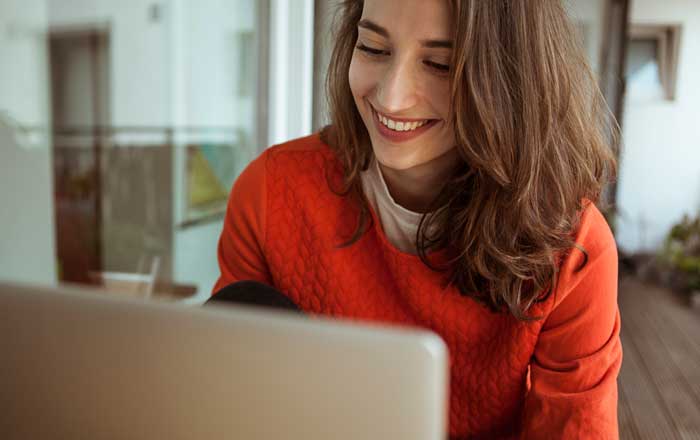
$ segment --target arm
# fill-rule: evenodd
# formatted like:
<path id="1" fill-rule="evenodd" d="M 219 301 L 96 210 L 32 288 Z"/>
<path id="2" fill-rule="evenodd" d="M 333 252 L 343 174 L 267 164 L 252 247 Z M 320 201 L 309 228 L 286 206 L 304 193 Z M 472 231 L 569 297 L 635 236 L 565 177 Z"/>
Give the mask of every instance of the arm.
<path id="1" fill-rule="evenodd" d="M 575 272 L 583 257 L 579 251 L 572 252 L 578 257 L 568 258 L 562 268 L 553 308 L 542 328 L 530 366 L 531 388 L 526 398 L 521 439 L 618 439 L 617 406 L 617 378 L 622 360 L 622 349 L 620 339 L 620 317 L 617 302 L 618 270 L 618 257 L 614 239 L 602 217 L 595 208 L 596 214 L 592 216 L 596 225 L 591 226 L 587 234 L 597 235 L 590 245 L 584 244 L 591 258 L 579 272 Z"/>
<path id="2" fill-rule="evenodd" d="M 218 245 L 218 262 L 220 270 L 220 276 L 213 289 L 212 294 L 231 283 L 242 280 L 253 280 L 272 285 L 272 281 L 264 254 L 265 244 L 266 172 L 266 165 L 267 153 L 263 154 L 249 164 L 237 179 L 230 194 L 223 228 Z"/>

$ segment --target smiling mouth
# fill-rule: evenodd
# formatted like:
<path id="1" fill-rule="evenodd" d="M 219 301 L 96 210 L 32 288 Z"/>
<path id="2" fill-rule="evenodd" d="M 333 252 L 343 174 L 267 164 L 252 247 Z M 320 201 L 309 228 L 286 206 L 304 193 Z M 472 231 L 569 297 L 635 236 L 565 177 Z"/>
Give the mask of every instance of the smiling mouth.
<path id="1" fill-rule="evenodd" d="M 373 106 L 370 106 L 374 123 L 377 131 L 383 138 L 392 143 L 399 143 L 415 139 L 420 136 L 434 126 L 440 120 L 436 119 L 391 119 L 376 111 Z"/>
<path id="2" fill-rule="evenodd" d="M 377 111 L 374 107 L 370 105 L 373 115 L 373 119 L 383 126 L 387 129 L 399 133 L 414 131 L 438 120 L 429 118 L 423 119 L 417 119 L 391 118 Z"/>

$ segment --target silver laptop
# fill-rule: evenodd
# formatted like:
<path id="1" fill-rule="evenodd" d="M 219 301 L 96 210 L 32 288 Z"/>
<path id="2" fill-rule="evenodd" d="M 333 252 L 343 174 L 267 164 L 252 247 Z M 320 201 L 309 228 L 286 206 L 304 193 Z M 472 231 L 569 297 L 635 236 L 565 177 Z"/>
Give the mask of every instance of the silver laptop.
<path id="1" fill-rule="evenodd" d="M 45 288 L 0 284 L 0 430 L 2 439 L 297 439 L 301 440 L 330 439 L 445 439 L 447 424 L 448 382 L 447 350 L 443 341 L 432 332 L 306 317 L 248 307 L 210 306 L 205 309 L 116 298 L 78 288 Z"/>

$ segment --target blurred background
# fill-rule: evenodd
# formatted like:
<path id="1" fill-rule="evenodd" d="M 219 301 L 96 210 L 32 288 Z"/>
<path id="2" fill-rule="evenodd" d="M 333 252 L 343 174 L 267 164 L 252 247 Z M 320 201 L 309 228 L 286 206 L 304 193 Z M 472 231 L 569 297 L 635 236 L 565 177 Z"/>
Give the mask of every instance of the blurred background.
<path id="1" fill-rule="evenodd" d="M 216 249 L 228 192 L 237 175 L 265 146 L 311 132 L 314 1 L 267 2 L 251 0 L 156 0 L 0 0 L 0 201 L 3 205 L 0 221 L 0 279 L 45 283 L 68 282 L 99 284 L 110 290 L 133 290 L 133 294 L 202 302 L 208 295 L 218 274 Z"/>
<path id="2" fill-rule="evenodd" d="M 327 122 L 323 84 L 331 43 L 329 31 L 337 0 L 0 0 L 0 273 L 0 280 L 40 284 L 86 283 L 107 294 L 136 296 L 152 300 L 199 304 L 206 300 L 218 275 L 216 248 L 230 187 L 240 171 L 267 146 L 316 131 Z M 606 189 L 604 210 L 620 249 L 620 296 L 625 354 L 620 389 L 620 420 L 622 438 L 700 438 L 700 143 L 700 0 L 564 0 L 610 107 L 622 127 L 622 141 L 614 145 L 620 165 L 618 181 Z"/>

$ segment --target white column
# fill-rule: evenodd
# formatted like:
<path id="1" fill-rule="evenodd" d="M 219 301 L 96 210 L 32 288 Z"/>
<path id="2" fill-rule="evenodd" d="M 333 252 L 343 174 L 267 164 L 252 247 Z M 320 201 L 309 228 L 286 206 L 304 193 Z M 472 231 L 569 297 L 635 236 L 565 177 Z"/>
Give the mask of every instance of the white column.
<path id="1" fill-rule="evenodd" d="M 3 0 L 0 4 L 0 101 L 0 226 L 0 280 L 8 281 L 53 284 L 57 279 L 51 149 L 49 99 L 49 74 L 47 40 L 47 3 L 43 0 Z M 21 127 L 42 127 L 39 132 L 25 133 Z"/>
<path id="2" fill-rule="evenodd" d="M 269 112 L 270 117 L 268 137 L 271 145 L 311 133 L 313 96 L 313 27 L 314 9 L 313 0 L 272 0 L 270 6 L 271 39 L 270 56 L 270 83 Z"/>

